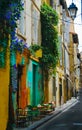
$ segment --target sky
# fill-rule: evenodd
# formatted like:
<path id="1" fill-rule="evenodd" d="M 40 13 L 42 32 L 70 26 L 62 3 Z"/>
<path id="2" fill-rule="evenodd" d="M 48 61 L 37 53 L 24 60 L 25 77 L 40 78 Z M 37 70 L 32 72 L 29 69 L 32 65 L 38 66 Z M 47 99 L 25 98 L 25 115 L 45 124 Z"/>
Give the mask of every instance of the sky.
<path id="1" fill-rule="evenodd" d="M 77 15 L 74 21 L 75 31 L 78 35 L 79 43 L 79 47 L 78 45 L 79 51 L 80 52 L 82 52 L 82 28 L 81 15 L 81 0 L 73 0 L 73 2 L 78 8 Z M 65 0 L 67 1 L 67 5 L 69 8 L 69 6 L 72 2 L 72 0 Z"/>

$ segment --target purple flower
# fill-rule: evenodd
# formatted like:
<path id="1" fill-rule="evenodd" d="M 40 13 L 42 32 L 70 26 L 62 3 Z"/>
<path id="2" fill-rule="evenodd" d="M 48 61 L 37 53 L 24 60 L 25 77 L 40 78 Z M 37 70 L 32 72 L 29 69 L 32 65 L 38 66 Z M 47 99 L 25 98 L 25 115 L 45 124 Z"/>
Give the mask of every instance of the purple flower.
<path id="1" fill-rule="evenodd" d="M 15 26 L 16 24 L 14 20 L 11 20 L 10 23 L 11 27 L 12 25 Z"/>
<path id="2" fill-rule="evenodd" d="M 13 30 L 11 33 L 11 37 L 14 38 L 15 38 L 15 32 Z"/>
<path id="3" fill-rule="evenodd" d="M 13 12 L 8 11 L 5 15 L 6 19 L 11 19 L 12 13 Z"/>
<path id="4" fill-rule="evenodd" d="M 26 42 L 24 45 L 24 48 L 29 48 L 28 44 Z"/>
<path id="5" fill-rule="evenodd" d="M 9 6 L 12 10 L 15 6 L 15 8 L 19 5 L 16 3 L 13 3 L 9 4 Z"/>
<path id="6" fill-rule="evenodd" d="M 15 63 L 13 67 L 16 69 L 17 68 L 16 65 Z"/>

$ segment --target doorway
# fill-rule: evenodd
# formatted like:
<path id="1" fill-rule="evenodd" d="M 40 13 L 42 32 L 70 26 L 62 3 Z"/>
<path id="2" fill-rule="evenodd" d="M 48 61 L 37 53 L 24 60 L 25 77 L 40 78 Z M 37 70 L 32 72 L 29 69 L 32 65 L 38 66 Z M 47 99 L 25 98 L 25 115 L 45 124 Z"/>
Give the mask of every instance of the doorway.
<path id="1" fill-rule="evenodd" d="M 62 84 L 59 84 L 59 88 L 60 98 L 59 102 L 60 100 L 60 104 L 61 106 L 62 98 Z"/>
<path id="2" fill-rule="evenodd" d="M 35 64 L 33 64 L 33 103 L 31 104 L 36 105 L 36 81 L 37 83 L 36 78 L 37 68 Z"/>

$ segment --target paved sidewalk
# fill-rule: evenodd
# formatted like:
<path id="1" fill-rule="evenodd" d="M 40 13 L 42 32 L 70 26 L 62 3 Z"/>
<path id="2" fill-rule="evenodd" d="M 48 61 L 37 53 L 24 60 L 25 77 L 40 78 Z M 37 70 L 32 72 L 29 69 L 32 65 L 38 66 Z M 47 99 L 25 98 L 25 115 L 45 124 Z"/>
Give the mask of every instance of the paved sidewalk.
<path id="1" fill-rule="evenodd" d="M 44 123 L 51 119 L 55 116 L 59 114 L 60 113 L 61 113 L 65 110 L 70 108 L 70 107 L 74 105 L 79 101 L 75 98 L 70 98 L 72 99 L 68 101 L 64 104 L 59 107 L 56 108 L 55 111 L 54 111 L 48 115 L 43 118 L 39 120 L 34 122 L 34 123 L 29 125 L 28 127 L 24 128 L 14 128 L 14 130 L 33 130 Z"/>

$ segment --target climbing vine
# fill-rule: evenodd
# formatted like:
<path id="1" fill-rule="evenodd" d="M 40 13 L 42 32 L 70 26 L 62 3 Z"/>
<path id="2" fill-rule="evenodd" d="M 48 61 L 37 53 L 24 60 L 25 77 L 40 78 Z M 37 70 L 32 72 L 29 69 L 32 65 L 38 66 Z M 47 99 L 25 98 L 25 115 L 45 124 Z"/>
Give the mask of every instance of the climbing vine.
<path id="1" fill-rule="evenodd" d="M 41 61 L 44 68 L 44 69 L 48 71 L 49 70 L 54 70 L 54 69 L 56 66 L 58 62 L 59 56 L 58 48 L 59 44 L 58 37 L 58 33 L 56 28 L 58 24 L 58 15 L 56 11 L 49 6 L 44 3 L 41 7 L 41 27 L 42 41 L 43 55 Z"/>
<path id="2" fill-rule="evenodd" d="M 17 50 L 21 52 L 23 51 L 24 47 L 26 47 L 26 45 L 24 45 L 24 41 L 23 40 L 19 40 L 16 35 L 17 21 L 18 20 L 19 20 L 21 16 L 21 12 L 23 9 L 23 5 L 25 4 L 20 1 L 22 0 L 0 0 L 0 67 L 3 67 L 1 68 L 5 67 L 6 61 L 6 54 L 8 45 L 8 41 L 9 41 L 8 37 L 10 34 L 10 50 Z"/>
<path id="3" fill-rule="evenodd" d="M 17 20 L 19 20 L 21 12 L 23 9 L 23 2 L 22 4 L 21 0 L 11 0 L 13 1 L 9 0 L 5 1 L 6 0 L 0 0 L 0 30 L 1 28 L 0 39 L 3 35 L 4 34 L 11 34 L 11 37 L 13 35 L 17 26 Z"/>

